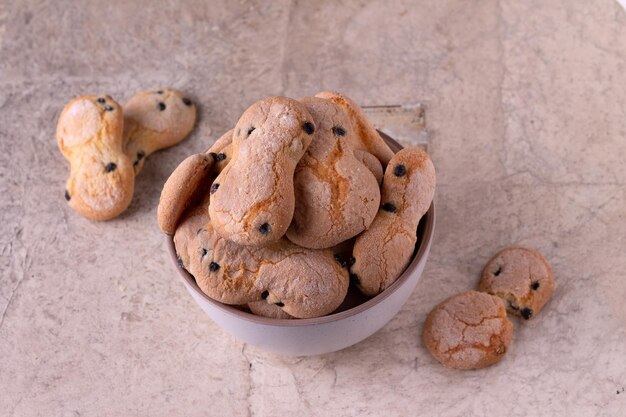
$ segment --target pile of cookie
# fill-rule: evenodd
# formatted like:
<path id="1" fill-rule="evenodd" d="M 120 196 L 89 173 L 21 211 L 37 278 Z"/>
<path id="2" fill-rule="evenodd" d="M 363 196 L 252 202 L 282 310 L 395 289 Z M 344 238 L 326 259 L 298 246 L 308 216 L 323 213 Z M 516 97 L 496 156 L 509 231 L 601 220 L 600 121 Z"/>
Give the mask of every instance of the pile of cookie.
<path id="1" fill-rule="evenodd" d="M 65 197 L 70 207 L 81 215 L 93 220 L 109 220 L 121 214 L 129 205 L 133 197 L 135 176 L 142 170 L 146 159 L 153 152 L 179 143 L 192 131 L 196 118 L 196 108 L 193 102 L 182 93 L 173 89 L 164 88 L 137 93 L 122 107 L 108 95 L 77 97 L 67 104 L 59 117 L 56 136 L 59 148 L 64 156 L 70 163 L 70 176 L 66 182 Z"/>
<path id="2" fill-rule="evenodd" d="M 340 93 L 323 92 L 314 96 L 296 100 L 284 97 L 270 97 L 255 103 L 246 110 L 234 127 L 215 142 L 206 152 L 190 156 L 178 166 L 164 185 L 158 209 L 158 221 L 163 232 L 173 236 L 179 262 L 195 279 L 200 289 L 211 298 L 226 304 L 245 306 L 254 314 L 277 318 L 311 318 L 330 314 L 338 308 L 346 296 L 351 281 L 366 296 L 378 295 L 397 279 L 410 262 L 415 249 L 417 224 L 430 207 L 435 189 L 435 171 L 429 156 L 420 149 L 406 148 L 395 154 L 381 137 L 355 102 Z"/>
<path id="3" fill-rule="evenodd" d="M 444 300 L 432 310 L 426 320 L 423 331 L 424 343 L 434 357 L 446 367 L 458 369 L 474 369 L 486 367 L 500 361 L 508 351 L 512 338 L 513 328 L 507 313 L 529 320 L 540 312 L 551 296 L 555 287 L 553 272 L 549 264 L 541 254 L 535 250 L 521 247 L 509 247 L 500 251 L 488 261 L 482 272 L 478 291 L 466 291 Z"/>

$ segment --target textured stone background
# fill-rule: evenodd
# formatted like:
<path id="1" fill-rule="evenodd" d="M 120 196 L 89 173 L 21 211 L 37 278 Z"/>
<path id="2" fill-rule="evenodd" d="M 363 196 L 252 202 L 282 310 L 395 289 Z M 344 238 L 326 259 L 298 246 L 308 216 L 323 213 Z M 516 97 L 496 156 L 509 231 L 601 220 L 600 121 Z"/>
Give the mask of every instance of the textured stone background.
<path id="1" fill-rule="evenodd" d="M 94 1 L 0 0 L 0 416 L 329 416 L 438 416 L 622 416 L 626 411 L 626 137 L 626 14 L 615 1 L 513 0 L 332 1 Z M 246 346 L 217 328 L 190 299 L 172 272 L 155 219 L 159 192 L 170 171 L 187 155 L 203 149 L 230 126 L 251 102 L 268 95 L 303 96 L 324 89 L 339 89 L 363 104 L 426 103 L 431 153 L 438 171 L 438 227 L 431 257 L 421 282 L 400 314 L 374 336 L 344 351 L 313 358 L 283 358 Z M 162 84 L 187 90 L 200 106 L 200 120 L 192 136 L 182 144 L 152 156 L 137 181 L 135 198 L 128 212 L 108 223 L 89 222 L 67 208 L 62 197 L 68 166 L 57 149 L 54 136 L 56 120 L 65 103 L 78 94 L 107 92 L 123 103 L 133 92 Z M 434 361 L 422 345 L 420 334 L 425 314 L 441 299 L 476 285 L 482 265 L 497 249 L 514 243 L 539 248 L 552 263 L 559 285 L 554 297 L 540 317 L 528 323 L 515 322 L 514 344 L 503 363 L 474 373 L 446 370 Z"/>

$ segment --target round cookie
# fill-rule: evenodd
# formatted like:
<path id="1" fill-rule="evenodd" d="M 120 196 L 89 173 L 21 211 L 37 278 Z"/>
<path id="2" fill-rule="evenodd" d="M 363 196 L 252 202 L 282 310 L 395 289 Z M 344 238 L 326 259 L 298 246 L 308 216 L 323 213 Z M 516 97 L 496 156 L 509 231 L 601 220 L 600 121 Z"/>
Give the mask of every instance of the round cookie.
<path id="1" fill-rule="evenodd" d="M 253 314 L 264 317 L 279 319 L 293 319 L 293 317 L 285 312 L 279 307 L 274 304 L 269 303 L 265 300 L 260 301 L 248 302 L 248 307 Z"/>
<path id="2" fill-rule="evenodd" d="M 339 93 L 326 91 L 316 94 L 316 96 L 330 101 L 338 105 L 343 108 L 351 122 L 353 132 L 355 132 L 354 141 L 351 145 L 353 149 L 366 151 L 374 155 L 380 161 L 383 166 L 387 165 L 393 156 L 393 152 L 380 136 L 363 111 L 353 100 Z"/>
<path id="3" fill-rule="evenodd" d="M 210 184 L 210 176 L 215 159 L 211 154 L 195 154 L 185 159 L 172 173 L 165 183 L 161 193 L 157 213 L 157 217 L 158 223 L 162 231 L 167 234 L 174 234 L 177 225 L 184 211 L 200 199 L 203 195 L 208 193 Z"/>
<path id="4" fill-rule="evenodd" d="M 354 133 L 351 129 L 350 122 L 342 109 L 329 101 L 313 97 L 300 99 L 313 118 L 316 128 L 311 144 L 297 166 L 294 175 L 294 183 L 296 204 L 292 222 L 286 234 L 291 241 L 301 246 L 315 249 L 332 247 L 360 233 L 370 225 L 377 213 L 380 202 L 380 191 L 376 180 L 371 171 L 355 157 L 348 140 Z"/>
<path id="5" fill-rule="evenodd" d="M 109 96 L 80 96 L 68 103 L 59 117 L 56 134 L 58 146 L 64 156 L 70 163 L 70 176 L 66 183 L 65 198 L 72 209 L 91 220 L 107 220 L 115 217 L 125 210 L 131 202 L 134 189 L 134 175 L 131 162 L 122 149 L 123 116 L 121 106 Z"/>
<path id="6" fill-rule="evenodd" d="M 312 250 L 299 247 L 284 239 L 264 247 L 241 246 L 218 235 L 210 222 L 206 205 L 202 205 L 189 212 L 186 218 L 177 229 L 174 238 L 175 247 L 182 264 L 195 278 L 200 289 L 211 298 L 227 304 L 242 304 L 263 300 L 278 307 L 291 316 L 298 318 L 307 318 L 323 316 L 332 312 L 339 306 L 345 297 L 348 287 L 348 272 L 338 264 L 329 250 Z"/>
<path id="7" fill-rule="evenodd" d="M 510 247 L 500 251 L 488 261 L 481 275 L 480 290 L 499 297 L 505 301 L 508 311 L 527 320 L 537 315 L 550 298 L 555 288 L 555 283 L 552 270 L 545 258 L 536 250 L 520 247 Z"/>
<path id="8" fill-rule="evenodd" d="M 382 190 L 381 207 L 369 228 L 357 237 L 353 251 L 354 264 L 350 267 L 351 278 L 365 295 L 375 295 L 381 292 L 395 281 L 408 265 L 414 252 L 417 237 L 416 232 L 419 221 L 429 208 L 433 199 L 435 189 L 436 179 L 434 167 L 427 153 L 417 148 L 403 148 L 391 159 L 384 175 Z"/>
<path id="9" fill-rule="evenodd" d="M 283 97 L 270 97 L 254 104 L 244 112 L 236 126 L 232 140 L 232 159 L 213 183 L 210 210 L 211 222 L 220 236 L 242 245 L 257 246 L 270 244 L 279 240 L 285 233 L 292 219 L 295 205 L 293 175 L 297 164 L 304 154 L 311 141 L 315 128 L 312 118 L 305 106 L 297 101 Z"/>
<path id="10" fill-rule="evenodd" d="M 500 298 L 475 291 L 466 291 L 451 297 L 438 304 L 430 313 L 425 322 L 423 330 L 423 341 L 430 352 L 444 367 L 459 369 L 477 369 L 491 365 L 501 360 L 509 348 L 512 337 L 512 325 L 506 315 L 504 304 Z"/>
<path id="11" fill-rule="evenodd" d="M 173 89 L 164 88 L 140 92 L 131 97 L 124 106 L 124 134 L 125 152 L 132 161 L 136 175 L 142 170 L 145 159 L 152 153 L 161 149 L 175 145 L 184 139 L 192 131 L 196 118 L 196 105 L 181 92 Z"/>

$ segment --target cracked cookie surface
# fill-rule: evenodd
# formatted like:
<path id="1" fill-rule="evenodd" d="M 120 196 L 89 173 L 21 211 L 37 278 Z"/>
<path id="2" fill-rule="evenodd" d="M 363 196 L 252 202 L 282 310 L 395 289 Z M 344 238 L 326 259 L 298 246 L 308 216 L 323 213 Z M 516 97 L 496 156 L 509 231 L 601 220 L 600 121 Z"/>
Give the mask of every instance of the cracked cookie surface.
<path id="1" fill-rule="evenodd" d="M 433 199 L 436 180 L 434 167 L 427 153 L 417 148 L 403 148 L 391 159 L 384 175 L 381 197 L 381 206 L 374 220 L 368 229 L 357 237 L 353 251 L 354 264 L 350 268 L 351 275 L 360 290 L 367 295 L 375 295 L 381 292 L 395 281 L 408 265 L 414 252 L 417 239 L 416 232 L 419 221 L 428 210 Z"/>
<path id="2" fill-rule="evenodd" d="M 174 238 L 175 247 L 182 264 L 195 278 L 200 289 L 211 298 L 227 304 L 243 304 L 258 301 L 262 301 L 275 305 L 291 316 L 298 318 L 318 317 L 332 312 L 339 306 L 345 297 L 348 287 L 348 275 L 346 270 L 340 267 L 329 250 L 312 250 L 299 247 L 284 238 L 270 245 L 262 247 L 241 246 L 218 235 L 209 220 L 206 204 L 192 209 L 177 229 Z"/>
<path id="3" fill-rule="evenodd" d="M 196 106 L 185 94 L 177 90 L 165 88 L 140 92 L 131 97 L 123 107 L 124 115 L 124 136 L 125 152 L 131 160 L 136 174 L 142 170 L 146 158 L 151 154 L 161 149 L 175 145 L 187 137 L 193 128 L 196 118 Z"/>
<path id="4" fill-rule="evenodd" d="M 60 115 L 56 133 L 57 143 L 63 155 L 70 163 L 70 175 L 66 183 L 65 198 L 72 209 L 84 216 L 93 220 L 106 220 L 116 217 L 127 208 L 131 201 L 134 189 L 134 175 L 131 162 L 124 153 L 122 140 L 123 118 L 121 106 L 109 96 L 80 96 L 69 102 Z"/>
<path id="5" fill-rule="evenodd" d="M 312 118 L 303 104 L 295 100 L 283 97 L 270 97 L 254 104 L 245 111 L 234 129 L 232 140 L 232 159 L 215 180 L 213 185 L 215 189 L 209 210 L 212 224 L 219 235 L 239 244 L 253 246 L 267 245 L 277 241 L 284 235 L 292 219 L 295 205 L 293 175 L 297 164 L 304 154 L 311 141 L 315 128 Z"/>
<path id="6" fill-rule="evenodd" d="M 552 269 L 544 257 L 536 250 L 520 247 L 509 247 L 500 251 L 489 260 L 483 270 L 479 287 L 480 291 L 495 295 L 503 299 L 510 313 L 521 317 L 526 320 L 536 316 L 548 301 L 553 293 L 555 285 Z"/>
<path id="7" fill-rule="evenodd" d="M 512 325 L 506 315 L 506 311 L 503 301 L 499 298 L 488 294 L 475 291 L 466 291 L 451 297 L 441 302 L 430 312 L 425 322 L 423 330 L 423 340 L 430 353 L 444 366 L 457 369 L 473 369 L 482 368 L 493 364 L 501 360 L 508 350 L 512 339 Z"/>
<path id="8" fill-rule="evenodd" d="M 329 248 L 357 235 L 369 226 L 377 213 L 380 201 L 380 191 L 376 179 L 370 170 L 356 158 L 349 144 L 354 133 L 351 129 L 350 122 L 342 108 L 326 100 L 307 96 L 299 101 L 304 104 L 314 120 L 316 127 L 311 144 L 297 166 L 294 175 L 294 187 L 296 203 L 292 222 L 286 234 L 291 241 L 301 246 L 309 248 Z"/>

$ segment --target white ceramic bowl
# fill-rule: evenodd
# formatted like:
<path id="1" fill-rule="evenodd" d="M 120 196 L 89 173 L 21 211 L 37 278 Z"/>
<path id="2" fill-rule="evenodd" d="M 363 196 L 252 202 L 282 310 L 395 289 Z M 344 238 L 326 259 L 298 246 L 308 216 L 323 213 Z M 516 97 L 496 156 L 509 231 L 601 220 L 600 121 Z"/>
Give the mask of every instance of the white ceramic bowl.
<path id="1" fill-rule="evenodd" d="M 323 354 L 343 349 L 359 342 L 370 336 L 380 329 L 399 312 L 413 291 L 423 272 L 429 253 L 435 226 L 435 209 L 433 204 L 420 222 L 415 254 L 409 266 L 394 283 L 380 294 L 368 300 L 361 299 L 352 288 L 349 296 L 356 305 L 341 311 L 323 317 L 307 319 L 274 319 L 257 316 L 211 299 L 200 290 L 192 276 L 178 264 L 172 237 L 167 236 L 167 246 L 172 262 L 187 291 L 208 316 L 223 329 L 245 342 L 274 353 L 299 356 Z M 381 134 L 395 152 L 402 148 L 397 142 Z"/>

